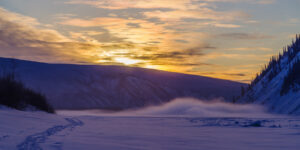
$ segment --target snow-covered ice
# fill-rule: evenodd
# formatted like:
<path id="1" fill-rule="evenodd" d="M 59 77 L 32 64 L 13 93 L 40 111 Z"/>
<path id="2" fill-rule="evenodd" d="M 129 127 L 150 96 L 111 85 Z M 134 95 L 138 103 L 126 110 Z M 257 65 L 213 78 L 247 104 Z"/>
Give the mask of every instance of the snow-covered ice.
<path id="1" fill-rule="evenodd" d="M 0 109 L 0 150 L 30 150 L 34 149 L 55 150 L 178 150 L 250 150 L 299 150 L 300 144 L 300 118 L 284 116 L 277 116 L 266 114 L 260 108 L 245 105 L 242 108 L 227 104 L 223 104 L 219 102 L 214 103 L 195 103 L 192 99 L 184 105 L 178 100 L 169 104 L 159 107 L 142 110 L 129 111 L 120 113 L 104 113 L 100 111 L 59 111 L 57 115 L 42 113 L 44 112 L 23 112 L 15 110 L 5 109 Z M 254 110 L 259 112 L 249 117 L 245 116 L 247 113 L 252 115 Z M 223 112 L 231 112 L 234 117 L 230 117 L 228 113 L 222 116 Z M 206 112 L 193 111 L 201 108 Z M 216 112 L 211 115 L 210 111 Z"/>

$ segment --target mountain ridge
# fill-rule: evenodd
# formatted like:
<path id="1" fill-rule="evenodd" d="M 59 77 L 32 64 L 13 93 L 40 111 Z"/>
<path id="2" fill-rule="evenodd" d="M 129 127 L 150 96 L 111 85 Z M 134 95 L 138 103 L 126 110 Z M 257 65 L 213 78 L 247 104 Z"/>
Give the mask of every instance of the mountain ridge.
<path id="1" fill-rule="evenodd" d="M 237 95 L 240 91 L 240 87 L 246 84 L 231 81 L 200 76 L 177 73 L 168 72 L 157 70 L 120 66 L 90 65 L 57 64 L 53 64 L 7 58 L 0 58 L 3 72 L 13 71 L 18 79 L 25 83 L 28 87 L 45 94 L 51 104 L 57 109 L 87 109 L 96 108 L 123 109 L 141 107 L 151 105 L 155 105 L 167 102 L 175 98 L 182 97 L 191 97 L 203 99 L 211 99 L 223 97 L 224 99 L 228 100 Z M 3 66 L 8 67 L 3 70 Z"/>

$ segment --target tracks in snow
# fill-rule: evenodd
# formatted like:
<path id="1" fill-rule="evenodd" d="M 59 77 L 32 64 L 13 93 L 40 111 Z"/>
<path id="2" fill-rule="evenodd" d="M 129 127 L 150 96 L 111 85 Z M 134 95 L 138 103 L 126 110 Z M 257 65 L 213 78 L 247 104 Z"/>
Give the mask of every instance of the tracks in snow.
<path id="1" fill-rule="evenodd" d="M 40 145 L 41 144 L 46 142 L 47 138 L 53 135 L 66 129 L 72 129 L 78 126 L 83 126 L 84 124 L 81 120 L 73 118 L 65 118 L 66 121 L 70 123 L 66 125 L 60 125 L 54 126 L 50 128 L 43 132 L 42 132 L 27 136 L 25 140 L 25 141 L 18 145 L 17 144 L 17 149 L 20 150 L 42 150 L 42 149 Z"/>

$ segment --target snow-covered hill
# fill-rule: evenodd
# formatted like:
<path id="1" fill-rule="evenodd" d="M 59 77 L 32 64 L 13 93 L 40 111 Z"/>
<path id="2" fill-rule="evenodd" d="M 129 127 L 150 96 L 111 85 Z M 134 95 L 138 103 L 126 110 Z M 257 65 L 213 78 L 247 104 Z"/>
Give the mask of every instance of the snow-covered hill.
<path id="1" fill-rule="evenodd" d="M 300 66 L 300 37 L 297 36 L 295 41 L 283 51 L 283 53 L 276 57 L 272 58 L 269 64 L 256 78 L 251 84 L 248 88 L 244 95 L 237 101 L 240 103 L 250 103 L 261 104 L 267 107 L 270 111 L 278 113 L 289 114 L 300 115 Z"/>
<path id="2" fill-rule="evenodd" d="M 8 72 L 14 71 L 18 79 L 25 83 L 25 85 L 39 92 L 44 93 L 53 107 L 57 109 L 87 109 L 96 108 L 119 109 L 138 107 L 163 103 L 178 97 L 193 97 L 203 99 L 209 99 L 222 97 L 229 100 L 234 96 L 239 95 L 241 86 L 245 84 L 229 81 L 198 76 L 167 72 L 147 69 L 117 66 L 83 65 L 57 64 L 50 64 L 4 58 L 0 58 L 0 68 L 4 74 Z"/>

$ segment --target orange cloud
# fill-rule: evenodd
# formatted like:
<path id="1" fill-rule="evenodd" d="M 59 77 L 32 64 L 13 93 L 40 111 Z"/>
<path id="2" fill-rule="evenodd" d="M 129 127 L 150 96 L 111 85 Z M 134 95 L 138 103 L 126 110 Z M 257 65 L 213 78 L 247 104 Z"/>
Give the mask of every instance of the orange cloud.
<path id="1" fill-rule="evenodd" d="M 198 8 L 190 5 L 192 1 L 190 0 L 144 0 L 103 0 L 105 1 L 101 0 L 72 0 L 66 3 L 71 4 L 83 4 L 90 5 L 101 8 L 114 9 L 118 9 L 137 8 L 141 8 L 145 9 L 152 8 L 159 8 L 178 9 L 186 9 L 187 7 L 190 8 Z"/>
<path id="2" fill-rule="evenodd" d="M 213 53 L 209 50 L 217 49 L 209 44 L 213 40 L 214 36 L 204 32 L 203 28 L 211 27 L 218 28 L 237 28 L 242 27 L 241 23 L 251 17 L 245 13 L 237 11 L 217 11 L 215 6 L 210 2 L 239 2 L 236 0 L 204 0 L 198 3 L 193 3 L 194 0 L 113 0 L 78 0 L 68 2 L 71 4 L 84 4 L 107 9 L 113 9 L 111 13 L 104 17 L 96 17 L 88 19 L 84 19 L 79 16 L 68 14 L 60 14 L 55 16 L 61 20 L 57 26 L 62 26 L 65 28 L 55 30 L 50 26 L 41 23 L 34 18 L 10 12 L 4 9 L 0 9 L 0 52 L 1 56 L 15 57 L 40 61 L 53 62 L 104 64 L 108 64 L 129 65 L 133 66 L 155 68 L 164 70 L 203 75 L 209 72 L 215 72 L 211 76 L 229 79 L 233 79 L 232 75 L 239 80 L 249 79 L 249 76 L 241 76 L 258 68 L 244 69 L 241 64 L 233 64 L 235 60 L 245 57 L 253 62 L 262 61 L 261 58 L 254 55 L 249 55 L 218 53 Z M 116 9 L 129 9 L 132 8 L 138 8 L 140 17 L 130 18 L 121 18 L 120 14 L 116 13 Z M 107 38 L 107 42 L 102 42 L 101 39 Z M 80 28 L 77 30 L 71 29 L 75 26 Z M 184 21 L 191 18 L 192 22 Z M 151 21 L 154 17 L 158 21 Z M 113 37 L 118 40 L 109 40 Z M 268 3 L 265 1 L 259 1 L 262 3 Z M 245 50 L 241 48 L 236 50 Z"/>
<path id="3" fill-rule="evenodd" d="M 189 0 L 69 0 L 71 1 L 65 3 L 72 4 L 82 4 L 89 5 L 100 8 L 113 9 L 118 9 L 139 8 L 145 9 L 154 8 L 158 8 L 179 9 L 183 10 L 190 9 L 197 9 L 203 6 L 212 6 L 208 3 L 215 2 L 231 2 L 229 3 L 235 2 L 235 3 L 239 2 L 244 3 L 242 2 L 261 4 L 271 4 L 275 2 L 277 0 L 203 0 L 199 1 Z"/>

